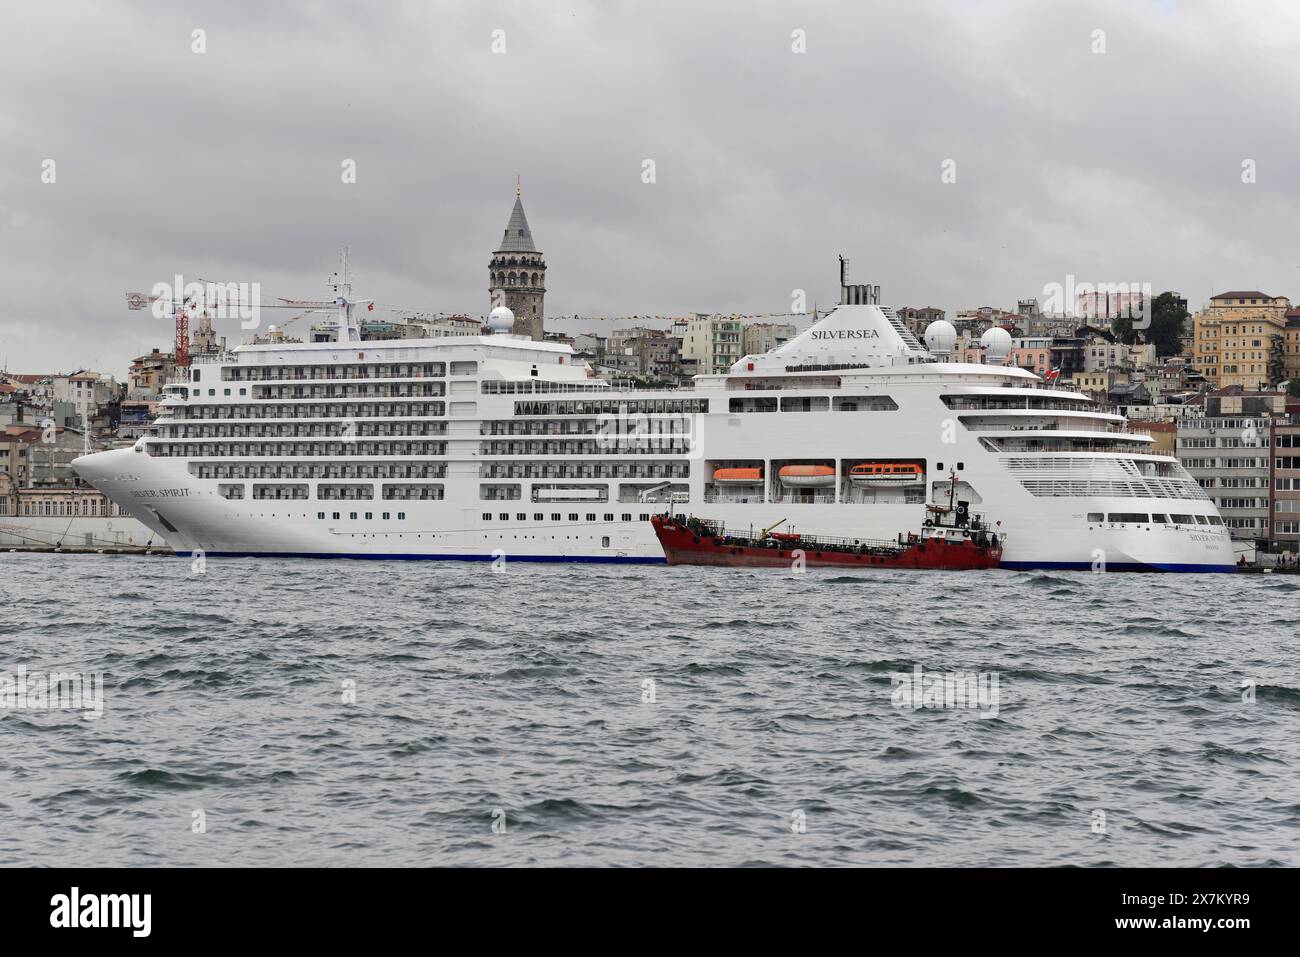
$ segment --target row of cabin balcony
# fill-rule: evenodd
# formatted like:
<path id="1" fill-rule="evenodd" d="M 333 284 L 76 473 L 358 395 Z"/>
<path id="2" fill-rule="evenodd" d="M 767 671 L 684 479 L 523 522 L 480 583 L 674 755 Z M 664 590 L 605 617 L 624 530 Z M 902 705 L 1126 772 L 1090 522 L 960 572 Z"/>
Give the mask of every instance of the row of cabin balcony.
<path id="1" fill-rule="evenodd" d="M 445 417 L 446 402 L 441 401 L 377 404 L 342 403 L 335 405 L 273 405 L 269 404 L 222 406 L 210 406 L 206 405 L 170 408 L 155 421 L 159 423 L 205 420 L 228 421 L 253 419 L 269 421 L 307 419 L 331 420 L 345 418 L 422 419 Z"/>
<path id="2" fill-rule="evenodd" d="M 190 474 L 201 479 L 379 479 L 419 479 L 440 480 L 446 478 L 447 468 L 445 464 L 413 463 L 313 463 L 191 462 L 188 467 Z"/>
<path id="3" fill-rule="evenodd" d="M 408 442 L 388 440 L 382 443 L 372 441 L 308 443 L 271 440 L 270 442 L 230 443 L 214 440 L 213 444 L 171 443 L 164 440 L 155 440 L 147 443 L 146 450 L 149 455 L 157 457 L 178 457 L 189 458 L 209 456 L 252 458 L 329 456 L 334 457 L 374 457 L 445 456 L 448 442 Z"/>
<path id="4" fill-rule="evenodd" d="M 447 423 L 418 421 L 384 424 L 377 419 L 357 422 L 326 421 L 314 424 L 297 424 L 277 428 L 267 425 L 161 425 L 157 434 L 160 439 L 258 438 L 285 439 L 300 437 L 341 437 L 346 439 L 355 437 L 418 436 L 446 435 Z"/>
<path id="5" fill-rule="evenodd" d="M 384 379 L 439 378 L 446 376 L 446 362 L 424 363 L 381 363 L 353 365 L 271 366 L 226 366 L 221 369 L 221 381 L 253 382 L 268 381 L 322 381 L 348 379 Z M 471 368 L 457 370 L 452 374 L 471 375 L 477 371 L 476 364 L 470 363 Z M 191 382 L 201 381 L 192 376 Z"/>

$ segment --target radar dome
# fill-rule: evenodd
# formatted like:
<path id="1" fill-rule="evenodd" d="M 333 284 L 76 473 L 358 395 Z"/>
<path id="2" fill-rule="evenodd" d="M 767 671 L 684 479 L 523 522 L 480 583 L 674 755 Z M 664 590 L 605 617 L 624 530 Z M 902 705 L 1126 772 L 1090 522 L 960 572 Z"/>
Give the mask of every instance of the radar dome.
<path id="1" fill-rule="evenodd" d="M 1010 334 L 1004 329 L 997 327 L 992 327 L 981 336 L 981 343 L 985 349 L 988 356 L 994 358 L 1005 357 L 1011 349 L 1012 341 Z"/>
<path id="2" fill-rule="evenodd" d="M 492 333 L 508 333 L 513 329 L 514 314 L 507 306 L 498 306 L 489 313 L 487 324 Z"/>
<path id="3" fill-rule="evenodd" d="M 950 353 L 955 347 L 957 336 L 956 328 L 948 321 L 940 319 L 930 323 L 924 331 L 924 339 L 928 348 L 932 351 L 938 353 Z"/>

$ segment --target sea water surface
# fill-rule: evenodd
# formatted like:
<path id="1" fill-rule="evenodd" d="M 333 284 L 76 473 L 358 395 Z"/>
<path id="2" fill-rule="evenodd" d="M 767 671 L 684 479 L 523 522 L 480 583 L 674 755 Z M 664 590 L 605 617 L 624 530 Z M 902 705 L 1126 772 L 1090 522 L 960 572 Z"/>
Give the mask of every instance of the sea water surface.
<path id="1" fill-rule="evenodd" d="M 935 573 L 748 570 L 620 566 L 396 562 L 212 559 L 195 575 L 188 559 L 0 553 L 0 691 L 20 669 L 104 674 L 102 717 L 72 709 L 6 708 L 0 715 L 0 865 L 1293 865 L 1300 861 L 1300 577 L 1003 572 Z M 976 673 L 997 698 L 973 709 L 910 694 L 898 678 L 921 666 L 923 674 Z"/>

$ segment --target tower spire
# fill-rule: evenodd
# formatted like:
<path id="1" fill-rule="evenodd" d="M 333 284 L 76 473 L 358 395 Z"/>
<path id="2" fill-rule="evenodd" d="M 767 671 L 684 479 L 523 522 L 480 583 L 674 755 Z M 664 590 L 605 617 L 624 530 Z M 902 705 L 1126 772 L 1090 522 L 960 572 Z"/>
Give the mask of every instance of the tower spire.
<path id="1" fill-rule="evenodd" d="M 515 314 L 514 332 L 539 341 L 544 338 L 544 298 L 546 283 L 546 264 L 542 253 L 536 248 L 522 204 L 521 176 L 516 175 L 516 198 L 501 243 L 491 258 L 489 278 L 492 308 L 503 304 Z"/>

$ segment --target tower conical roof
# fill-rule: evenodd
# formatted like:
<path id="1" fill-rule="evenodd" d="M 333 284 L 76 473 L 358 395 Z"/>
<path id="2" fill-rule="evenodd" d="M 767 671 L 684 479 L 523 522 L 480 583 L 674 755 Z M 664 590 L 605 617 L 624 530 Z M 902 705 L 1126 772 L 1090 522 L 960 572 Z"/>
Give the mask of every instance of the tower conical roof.
<path id="1" fill-rule="evenodd" d="M 497 252 L 537 252 L 522 205 L 521 197 L 517 196 L 515 203 L 500 246 Z"/>

